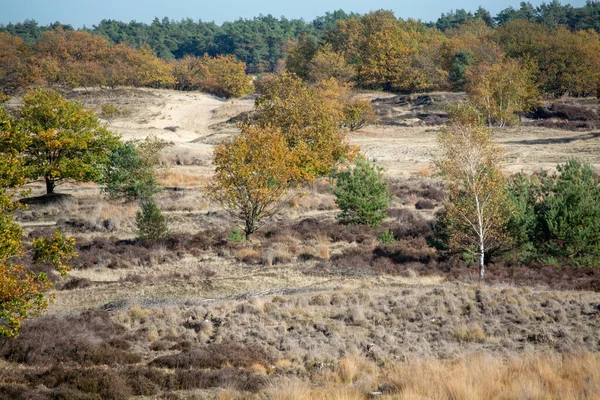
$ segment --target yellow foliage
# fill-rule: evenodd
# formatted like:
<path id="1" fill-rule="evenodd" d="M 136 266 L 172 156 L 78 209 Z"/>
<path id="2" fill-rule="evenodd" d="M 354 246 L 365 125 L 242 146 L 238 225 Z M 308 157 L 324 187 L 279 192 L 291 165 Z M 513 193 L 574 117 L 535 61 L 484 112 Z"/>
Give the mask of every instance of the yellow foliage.
<path id="1" fill-rule="evenodd" d="M 430 89 L 437 86 L 446 75 L 435 61 L 440 47 L 446 39 L 438 30 L 425 28 L 419 21 L 396 19 L 392 12 L 381 10 L 360 17 L 338 22 L 338 27 L 332 41 L 336 50 L 343 54 L 347 62 L 355 68 L 356 81 L 361 87 L 382 88 L 386 90 L 416 91 Z"/>
<path id="2" fill-rule="evenodd" d="M 305 174 L 305 178 L 327 175 L 333 167 L 343 159 L 352 159 L 357 153 L 357 149 L 348 144 L 344 134 L 340 129 L 344 119 L 343 106 L 339 101 L 339 94 L 325 88 L 318 88 L 310 87 L 294 75 L 286 73 L 278 76 L 270 81 L 264 88 L 265 94 L 256 99 L 256 108 L 259 112 L 256 122 L 258 126 L 265 127 L 273 126 L 280 130 L 289 148 L 297 158 L 299 167 Z"/>
<path id="3" fill-rule="evenodd" d="M 262 127 L 247 125 L 242 127 L 242 134 L 230 141 L 217 146 L 214 153 L 215 175 L 209 187 L 209 194 L 242 221 L 247 238 L 269 218 L 280 210 L 295 195 L 288 190 L 309 178 L 299 167 L 298 157 L 288 147 L 281 131 L 277 128 L 266 126 Z"/>
<path id="4" fill-rule="evenodd" d="M 468 70 L 466 76 L 468 80 L 467 91 L 469 98 L 482 112 L 490 125 L 496 123 L 502 126 L 516 123 L 516 113 L 528 111 L 537 104 L 538 92 L 533 80 L 534 76 L 532 67 L 511 59 L 504 59 L 494 64 L 482 63 L 474 66 Z"/>
<path id="5" fill-rule="evenodd" d="M 210 57 L 206 55 L 202 58 L 187 56 L 175 63 L 174 67 L 174 71 L 176 82 L 176 88 L 183 90 L 202 90 L 223 97 L 241 97 L 251 93 L 253 89 L 253 86 L 250 78 L 245 72 L 246 64 L 238 60 L 232 55 L 222 55 L 215 57 Z"/>
<path id="6" fill-rule="evenodd" d="M 506 225 L 511 212 L 507 195 L 506 186 L 501 170 L 504 160 L 504 154 L 502 148 L 491 140 L 491 131 L 480 123 L 477 111 L 469 106 L 459 105 L 454 112 L 454 119 L 440 134 L 438 140 L 441 154 L 436 163 L 439 170 L 445 179 L 445 184 L 449 192 L 444 220 L 449 238 L 449 246 L 454 249 L 470 252 L 479 257 L 480 279 L 484 277 L 484 257 L 490 248 L 496 248 L 509 241 L 506 231 Z"/>

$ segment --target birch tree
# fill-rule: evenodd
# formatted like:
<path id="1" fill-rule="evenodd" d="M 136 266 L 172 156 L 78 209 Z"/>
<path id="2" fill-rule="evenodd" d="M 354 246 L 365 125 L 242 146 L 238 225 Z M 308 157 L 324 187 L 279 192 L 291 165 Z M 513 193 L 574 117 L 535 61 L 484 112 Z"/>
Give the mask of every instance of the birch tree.
<path id="1" fill-rule="evenodd" d="M 491 131 L 482 124 L 477 112 L 472 106 L 460 105 L 454 110 L 451 122 L 439 135 L 438 142 L 441 154 L 436 163 L 439 170 L 444 178 L 449 194 L 446 206 L 445 221 L 449 238 L 449 248 L 456 250 L 462 250 L 477 256 L 479 263 L 479 280 L 484 280 L 486 255 L 491 250 L 498 249 L 509 241 L 506 229 L 507 222 L 511 214 L 505 182 L 501 170 L 504 160 L 504 154 L 502 148 L 491 140 Z"/>
<path id="2" fill-rule="evenodd" d="M 486 117 L 489 125 L 497 124 L 501 126 L 509 125 L 518 121 L 516 114 L 520 112 L 527 112 L 537 104 L 538 91 L 533 80 L 534 74 L 531 66 L 515 60 L 506 59 L 494 64 L 483 63 L 468 70 L 466 77 L 469 82 L 466 87 L 469 98 Z"/>

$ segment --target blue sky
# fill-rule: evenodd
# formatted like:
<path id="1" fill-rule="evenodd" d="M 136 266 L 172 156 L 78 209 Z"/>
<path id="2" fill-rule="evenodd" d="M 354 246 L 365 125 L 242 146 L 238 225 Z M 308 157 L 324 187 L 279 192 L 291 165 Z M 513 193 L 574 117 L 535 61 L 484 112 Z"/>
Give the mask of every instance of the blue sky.
<path id="1" fill-rule="evenodd" d="M 439 1 L 429 0 L 394 1 L 390 0 L 367 1 L 363 0 L 306 0 L 295 1 L 275 0 L 152 0 L 0 0 L 0 23 L 20 22 L 26 19 L 34 19 L 42 25 L 57 21 L 79 27 L 86 25 L 90 27 L 103 19 L 114 19 L 127 22 L 134 20 L 141 22 L 151 22 L 154 17 L 167 17 L 175 19 L 190 18 L 195 20 L 214 21 L 219 24 L 226 21 L 233 21 L 240 17 L 251 18 L 260 14 L 291 18 L 303 18 L 308 21 L 329 11 L 340 9 L 362 13 L 378 9 L 394 10 L 396 17 L 420 19 L 424 21 L 435 21 L 442 12 L 463 8 L 472 11 L 476 10 L 480 5 L 487 9 L 494 15 L 508 6 L 519 7 L 520 0 L 498 0 L 494 1 L 472 0 Z M 561 1 L 578 7 L 585 4 L 585 0 Z M 537 6 L 543 1 L 530 1 Z"/>

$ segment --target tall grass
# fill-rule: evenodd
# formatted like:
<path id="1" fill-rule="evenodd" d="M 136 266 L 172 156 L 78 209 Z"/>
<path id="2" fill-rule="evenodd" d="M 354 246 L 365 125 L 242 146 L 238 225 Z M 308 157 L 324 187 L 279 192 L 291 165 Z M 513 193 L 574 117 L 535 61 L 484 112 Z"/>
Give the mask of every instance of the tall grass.
<path id="1" fill-rule="evenodd" d="M 377 391 L 377 398 L 411 400 L 421 399 L 444 400 L 491 400 L 528 399 L 551 400 L 600 399 L 600 353 L 586 353 L 568 355 L 554 354 L 513 356 L 505 358 L 488 355 L 475 355 L 451 361 L 430 360 L 395 364 L 380 369 L 376 382 L 372 381 L 374 364 L 364 360 L 359 362 L 354 358 L 343 359 L 337 366 L 335 373 L 323 373 L 311 382 L 296 380 L 292 382 L 285 380 L 272 383 L 267 390 L 268 398 L 276 400 L 291 399 L 370 399 Z"/>

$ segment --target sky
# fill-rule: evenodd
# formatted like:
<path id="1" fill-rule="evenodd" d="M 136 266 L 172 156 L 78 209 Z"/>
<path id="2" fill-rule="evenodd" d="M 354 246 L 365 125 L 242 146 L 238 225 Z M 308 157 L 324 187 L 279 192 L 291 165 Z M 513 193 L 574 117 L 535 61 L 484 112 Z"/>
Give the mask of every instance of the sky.
<path id="1" fill-rule="evenodd" d="M 284 16 L 289 19 L 300 18 L 309 21 L 330 11 L 341 9 L 347 12 L 365 13 L 379 9 L 393 10 L 397 17 L 419 19 L 423 21 L 435 21 L 442 13 L 455 9 L 464 9 L 474 12 L 480 5 L 495 15 L 501 10 L 511 6 L 519 9 L 520 0 L 460 0 L 446 1 L 424 0 L 376 0 L 372 1 L 358 0 L 303 0 L 297 1 L 273 0 L 104 0 L 0 0 L 0 24 L 21 22 L 27 19 L 34 19 L 42 26 L 59 20 L 62 24 L 70 24 L 77 28 L 84 26 L 91 27 L 104 19 L 112 19 L 128 22 L 132 20 L 149 23 L 156 17 L 167 17 L 177 20 L 190 17 L 194 20 L 213 21 L 219 24 L 241 18 L 252 18 L 261 14 L 279 17 Z M 585 0 L 562 1 L 561 3 L 580 7 L 585 4 Z M 543 2 L 531 0 L 535 7 Z"/>

